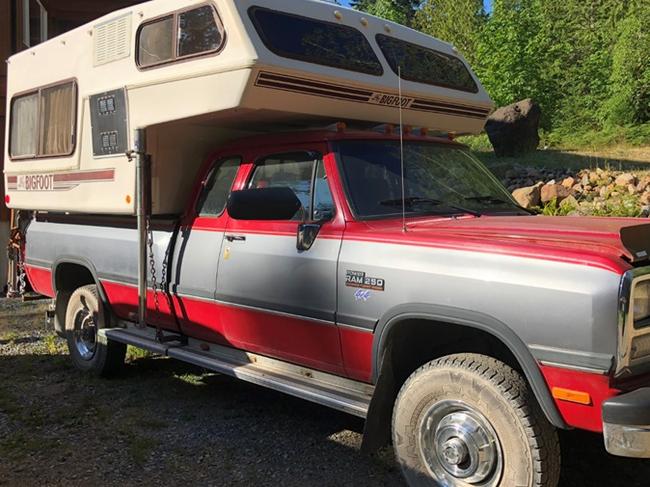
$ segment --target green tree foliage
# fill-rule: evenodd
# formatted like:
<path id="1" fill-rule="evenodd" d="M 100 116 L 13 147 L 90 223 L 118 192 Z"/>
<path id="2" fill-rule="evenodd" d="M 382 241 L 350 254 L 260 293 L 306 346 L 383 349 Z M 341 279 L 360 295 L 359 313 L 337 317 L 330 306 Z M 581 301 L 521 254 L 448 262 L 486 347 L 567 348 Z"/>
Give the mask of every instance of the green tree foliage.
<path id="1" fill-rule="evenodd" d="M 605 104 L 603 111 L 603 117 L 607 123 L 618 125 L 650 122 L 650 32 L 648 28 L 650 24 L 650 4 L 645 2 L 632 9 L 620 24 L 616 36 L 617 40 L 613 50 L 612 70 L 609 87 L 609 98 Z"/>
<path id="2" fill-rule="evenodd" d="M 487 19 L 482 0 L 425 0 L 415 14 L 413 26 L 417 29 L 428 34 L 451 43 L 466 57 L 471 64 L 476 64 L 477 45 Z"/>
<path id="3" fill-rule="evenodd" d="M 420 0 L 352 0 L 351 5 L 356 9 L 361 10 L 373 15 L 405 25 L 411 25 L 412 20 Z"/>
<path id="4" fill-rule="evenodd" d="M 453 44 L 466 57 L 497 104 L 502 105 L 530 97 L 542 104 L 542 126 L 560 136 L 602 129 L 607 126 L 647 123 L 650 117 L 650 0 L 493 0 L 491 13 L 484 12 L 482 0 L 357 0 L 352 4 L 358 9 L 408 25 Z"/>

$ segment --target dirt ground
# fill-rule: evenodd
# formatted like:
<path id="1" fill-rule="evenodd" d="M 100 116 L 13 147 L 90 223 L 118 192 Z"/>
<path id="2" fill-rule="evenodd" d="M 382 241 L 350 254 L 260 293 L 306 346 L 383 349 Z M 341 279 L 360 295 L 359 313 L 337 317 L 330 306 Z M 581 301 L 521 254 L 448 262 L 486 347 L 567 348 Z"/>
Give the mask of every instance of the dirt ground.
<path id="1" fill-rule="evenodd" d="M 86 377 L 72 368 L 67 360 L 65 344 L 46 328 L 43 317 L 46 302 L 24 304 L 0 299 L 0 485 L 14 486 L 51 485 L 198 485 L 231 486 L 245 485 L 320 486 L 397 486 L 404 485 L 389 450 L 368 458 L 359 452 L 363 422 L 351 416 L 217 374 L 209 373 L 174 361 L 132 352 L 123 374 L 111 380 Z M 605 453 L 599 435 L 565 431 L 561 436 L 564 461 L 561 487 L 650 486 L 650 461 L 614 458 Z"/>

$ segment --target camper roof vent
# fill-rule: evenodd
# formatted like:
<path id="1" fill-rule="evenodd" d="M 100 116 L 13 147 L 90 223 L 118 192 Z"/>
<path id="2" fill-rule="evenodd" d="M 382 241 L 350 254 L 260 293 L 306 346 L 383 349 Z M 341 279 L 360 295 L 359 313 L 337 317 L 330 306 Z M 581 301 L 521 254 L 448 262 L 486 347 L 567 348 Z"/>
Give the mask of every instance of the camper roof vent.
<path id="1" fill-rule="evenodd" d="M 94 66 L 98 66 L 128 57 L 130 54 L 131 32 L 131 13 L 129 13 L 94 26 L 93 30 L 94 46 Z"/>

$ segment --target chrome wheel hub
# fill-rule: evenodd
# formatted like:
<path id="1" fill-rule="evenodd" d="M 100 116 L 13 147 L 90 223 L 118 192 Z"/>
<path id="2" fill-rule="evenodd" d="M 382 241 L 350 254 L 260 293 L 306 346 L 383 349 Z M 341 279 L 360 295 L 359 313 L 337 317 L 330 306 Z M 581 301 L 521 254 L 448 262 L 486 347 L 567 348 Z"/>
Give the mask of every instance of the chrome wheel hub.
<path id="1" fill-rule="evenodd" d="M 443 485 L 456 487 L 479 485 L 483 487 L 497 486 L 501 478 L 503 464 L 501 448 L 494 429 L 483 415 L 465 403 L 458 401 L 442 401 L 433 405 L 424 415 L 420 425 L 419 440 L 420 454 L 433 477 Z"/>
<path id="2" fill-rule="evenodd" d="M 91 360 L 95 353 L 97 337 L 96 330 L 97 329 L 93 315 L 91 311 L 85 307 L 77 311 L 74 320 L 74 342 L 78 353 L 83 360 Z"/>

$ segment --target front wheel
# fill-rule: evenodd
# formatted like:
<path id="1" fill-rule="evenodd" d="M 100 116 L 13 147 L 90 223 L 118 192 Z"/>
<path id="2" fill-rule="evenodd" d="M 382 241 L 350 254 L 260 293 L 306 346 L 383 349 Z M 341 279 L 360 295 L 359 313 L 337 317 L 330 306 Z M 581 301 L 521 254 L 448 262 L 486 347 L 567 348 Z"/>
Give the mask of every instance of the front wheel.
<path id="1" fill-rule="evenodd" d="M 124 362 L 126 351 L 126 345 L 113 341 L 99 340 L 98 330 L 104 327 L 104 316 L 96 285 L 86 285 L 75 290 L 70 297 L 67 307 L 65 320 L 66 338 L 71 359 L 76 368 L 104 376 L 111 375 L 119 369 Z"/>
<path id="2" fill-rule="evenodd" d="M 428 363 L 417 370 L 407 379 L 396 400 L 393 417 L 393 440 L 396 456 L 408 484 L 414 486 L 467 487 L 554 487 L 559 483 L 560 465 L 560 453 L 557 433 L 542 412 L 521 375 L 505 364 L 493 358 L 476 354 L 458 354 L 441 358 Z"/>

